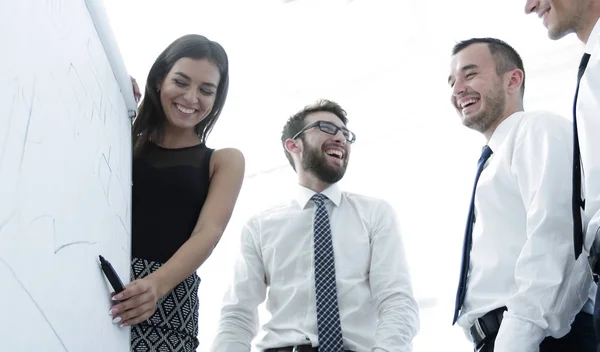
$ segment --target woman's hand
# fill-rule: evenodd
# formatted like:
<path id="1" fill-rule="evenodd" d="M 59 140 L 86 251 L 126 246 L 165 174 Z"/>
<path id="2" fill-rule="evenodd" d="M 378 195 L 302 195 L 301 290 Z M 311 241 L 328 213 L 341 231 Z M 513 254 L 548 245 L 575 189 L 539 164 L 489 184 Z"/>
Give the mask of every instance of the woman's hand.
<path id="1" fill-rule="evenodd" d="M 112 299 L 120 302 L 111 308 L 110 313 L 113 317 L 113 323 L 117 324 L 121 322 L 121 327 L 131 326 L 147 320 L 156 310 L 158 300 L 161 298 L 158 291 L 158 283 L 149 277 L 133 281 L 126 286 L 125 290 L 113 296 Z"/>
<path id="2" fill-rule="evenodd" d="M 139 87 L 135 79 L 131 75 L 130 78 L 131 79 L 134 96 L 135 99 L 138 104 L 139 102 L 141 97 L 141 93 L 140 92 Z"/>

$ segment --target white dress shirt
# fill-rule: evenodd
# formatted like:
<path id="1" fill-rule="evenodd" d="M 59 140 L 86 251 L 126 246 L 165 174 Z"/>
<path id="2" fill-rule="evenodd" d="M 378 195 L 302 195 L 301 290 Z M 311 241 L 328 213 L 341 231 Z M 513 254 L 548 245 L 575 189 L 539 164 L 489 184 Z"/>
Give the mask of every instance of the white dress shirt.
<path id="1" fill-rule="evenodd" d="M 296 199 L 252 217 L 242 231 L 241 254 L 236 264 L 233 283 L 225 296 L 220 323 L 212 351 L 241 352 L 251 351 L 251 341 L 258 331 L 257 306 L 267 298 L 266 307 L 272 318 L 262 326 L 261 335 L 256 344 L 259 349 L 304 345 L 318 346 L 315 290 L 314 286 L 313 227 L 315 204 L 310 199 L 316 193 L 300 185 Z M 335 260 L 337 291 L 343 339 L 345 349 L 359 352 L 376 351 L 412 351 L 412 340 L 419 328 L 418 307 L 413 296 L 410 278 L 396 215 L 389 204 L 381 200 L 340 191 L 336 184 L 321 193 L 327 196 L 326 207 L 329 214 Z"/>
<path id="2" fill-rule="evenodd" d="M 585 51 L 591 55 L 585 72 L 581 80 L 580 84 L 576 110 L 577 123 L 583 173 L 583 193 L 585 201 L 584 221 L 585 241 L 586 249 L 588 253 L 595 237 L 600 238 L 600 21 L 598 21 L 592 31 L 586 44 Z"/>
<path id="3" fill-rule="evenodd" d="M 570 325 L 586 301 L 591 281 L 586 259 L 582 255 L 576 263 L 573 253 L 571 198 L 572 142 L 572 125 L 565 119 L 549 112 L 516 112 L 498 126 L 488 143 L 493 152 L 479 180 L 475 197 L 476 219 L 474 230 L 466 298 L 458 323 L 468 332 L 476 319 L 499 307 L 507 306 L 495 344 L 495 352 L 539 351 L 539 345 L 546 336 L 563 337 L 570 329 Z"/>

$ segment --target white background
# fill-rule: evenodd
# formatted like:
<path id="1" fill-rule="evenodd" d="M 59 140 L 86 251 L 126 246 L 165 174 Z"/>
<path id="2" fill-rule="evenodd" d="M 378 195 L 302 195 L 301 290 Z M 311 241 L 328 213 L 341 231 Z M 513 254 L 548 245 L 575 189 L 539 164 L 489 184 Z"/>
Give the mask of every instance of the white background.
<path id="1" fill-rule="evenodd" d="M 201 268 L 200 351 L 208 351 L 215 332 L 222 295 L 228 284 L 242 224 L 254 212 L 283 199 L 296 181 L 280 146 L 279 134 L 287 118 L 302 107 L 320 98 L 334 99 L 348 111 L 349 126 L 357 135 L 348 171 L 341 185 L 346 190 L 383 198 L 392 203 L 400 215 L 416 296 L 421 306 L 421 330 L 414 342 L 414 351 L 469 351 L 471 347 L 458 327 L 450 327 L 458 276 L 465 219 L 477 160 L 484 141 L 480 135 L 465 128 L 449 103 L 450 90 L 447 84 L 451 49 L 456 41 L 478 36 L 493 36 L 507 41 L 522 55 L 526 70 L 525 109 L 549 109 L 570 118 L 576 70 L 583 46 L 572 36 L 557 42 L 550 41 L 538 18 L 524 15 L 524 1 L 448 0 L 361 0 L 349 1 L 301 0 L 290 2 L 271 0 L 175 0 L 169 1 L 129 0 L 105 0 L 111 23 L 128 70 L 143 87 L 150 66 L 161 51 L 173 40 L 186 33 L 199 33 L 221 43 L 228 53 L 230 61 L 230 90 L 225 109 L 208 143 L 212 148 L 236 147 L 242 150 L 247 160 L 246 179 L 230 225 L 212 256 Z"/>

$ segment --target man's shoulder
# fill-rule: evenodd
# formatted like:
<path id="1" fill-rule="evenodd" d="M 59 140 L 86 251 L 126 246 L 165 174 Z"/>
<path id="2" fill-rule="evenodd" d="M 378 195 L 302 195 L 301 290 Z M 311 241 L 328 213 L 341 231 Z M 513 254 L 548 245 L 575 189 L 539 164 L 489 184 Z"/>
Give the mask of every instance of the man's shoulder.
<path id="1" fill-rule="evenodd" d="M 290 216 L 296 212 L 300 209 L 296 201 L 292 199 L 282 201 L 257 211 L 247 219 L 246 226 L 253 226 L 255 227 L 267 223 L 279 221 L 285 218 Z"/>
<path id="2" fill-rule="evenodd" d="M 532 111 L 528 111 L 524 112 L 523 119 L 525 121 L 529 121 L 538 123 L 542 123 L 546 122 L 563 124 L 564 125 L 569 125 L 570 121 L 565 117 L 557 113 L 551 111 L 545 110 L 534 110 Z"/>
<path id="3" fill-rule="evenodd" d="M 342 200 L 345 200 L 351 204 L 356 205 L 369 210 L 382 209 L 392 209 L 391 204 L 387 201 L 381 198 L 350 192 L 345 192 L 345 190 L 342 194 Z"/>
<path id="4" fill-rule="evenodd" d="M 525 112 L 520 124 L 520 129 L 526 131 L 532 130 L 536 132 L 562 133 L 566 133 L 568 134 L 572 132 L 572 124 L 568 119 L 554 112 L 542 110 L 538 110 L 532 111 Z"/>
<path id="5" fill-rule="evenodd" d="M 385 202 L 383 199 L 375 197 L 357 193 L 345 191 L 342 191 L 342 197 L 349 199 L 353 199 L 353 200 L 366 202 L 375 203 Z"/>
<path id="6" fill-rule="evenodd" d="M 276 202 L 278 203 L 271 204 L 266 207 L 259 209 L 255 211 L 251 218 L 261 219 L 265 218 L 269 218 L 280 214 L 284 214 L 297 207 L 297 203 L 292 199 L 287 199 L 287 200 Z"/>

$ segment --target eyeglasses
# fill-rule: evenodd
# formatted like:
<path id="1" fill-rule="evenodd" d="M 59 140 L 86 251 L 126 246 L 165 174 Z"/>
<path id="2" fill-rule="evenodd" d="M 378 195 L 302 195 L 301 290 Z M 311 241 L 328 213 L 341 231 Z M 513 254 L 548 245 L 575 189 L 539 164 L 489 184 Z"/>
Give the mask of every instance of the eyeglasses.
<path id="1" fill-rule="evenodd" d="M 318 127 L 321 131 L 331 135 L 336 135 L 340 130 L 348 143 L 354 143 L 356 139 L 356 135 L 345 127 L 340 127 L 330 122 L 326 121 L 317 121 L 306 126 L 291 138 L 294 139 L 298 138 L 302 133 L 311 128 Z"/>

